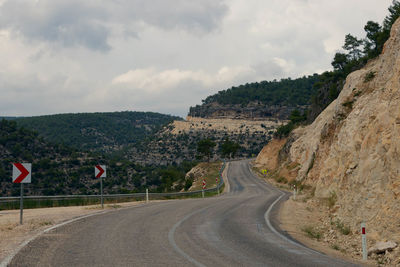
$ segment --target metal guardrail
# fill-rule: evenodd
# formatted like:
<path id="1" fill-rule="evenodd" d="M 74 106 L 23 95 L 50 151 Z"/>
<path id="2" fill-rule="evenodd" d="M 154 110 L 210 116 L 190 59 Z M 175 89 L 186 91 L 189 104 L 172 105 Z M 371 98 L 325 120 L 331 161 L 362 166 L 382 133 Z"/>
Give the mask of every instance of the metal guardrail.
<path id="1" fill-rule="evenodd" d="M 43 206 L 43 204 L 53 202 L 53 206 L 64 206 L 63 202 L 67 203 L 72 201 L 79 202 L 80 200 L 81 205 L 90 204 L 94 204 L 98 202 L 100 198 L 100 194 L 97 195 L 67 195 L 45 196 L 24 196 L 25 205 L 29 207 L 41 207 L 41 202 Z M 179 197 L 201 196 L 203 190 L 196 190 L 198 191 L 182 192 L 154 193 L 148 193 L 150 199 L 181 198 Z M 133 193 L 129 194 L 104 194 L 103 197 L 106 201 L 115 200 L 145 200 L 146 196 L 146 193 Z M 0 210 L 7 209 L 18 208 L 19 206 L 20 196 L 16 197 L 0 197 Z M 208 189 L 204 189 L 204 193 L 212 192 L 216 192 L 220 190 L 224 183 L 222 176 L 226 163 L 224 162 L 220 170 L 219 175 L 220 179 L 219 183 L 216 187 Z"/>

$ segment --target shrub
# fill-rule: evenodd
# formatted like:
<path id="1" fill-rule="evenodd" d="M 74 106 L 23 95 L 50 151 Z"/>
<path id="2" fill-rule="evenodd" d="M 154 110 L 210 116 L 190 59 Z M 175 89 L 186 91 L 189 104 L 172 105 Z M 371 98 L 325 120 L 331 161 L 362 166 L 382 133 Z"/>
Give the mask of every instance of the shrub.
<path id="1" fill-rule="evenodd" d="M 371 71 L 369 72 L 368 72 L 364 78 L 364 83 L 367 83 L 371 81 L 375 78 L 376 72 Z"/>
<path id="2" fill-rule="evenodd" d="M 321 232 L 318 231 L 311 226 L 306 226 L 302 228 L 302 231 L 306 233 L 307 235 L 308 236 L 315 239 L 319 240 L 322 236 Z"/>

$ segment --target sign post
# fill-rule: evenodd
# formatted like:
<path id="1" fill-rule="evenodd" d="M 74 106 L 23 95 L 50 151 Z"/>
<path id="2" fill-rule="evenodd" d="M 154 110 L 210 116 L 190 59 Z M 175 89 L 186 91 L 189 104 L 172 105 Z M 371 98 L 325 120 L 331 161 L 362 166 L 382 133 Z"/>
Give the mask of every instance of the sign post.
<path id="1" fill-rule="evenodd" d="M 363 260 L 366 261 L 367 259 L 368 251 L 367 253 L 367 248 L 366 231 L 366 226 L 365 222 L 362 222 L 361 225 L 362 242 L 362 250 Z"/>
<path id="2" fill-rule="evenodd" d="M 103 176 L 105 179 L 106 175 L 106 166 L 104 165 L 96 165 L 95 168 L 95 176 L 96 178 L 100 178 L 100 182 L 101 200 L 101 206 L 102 210 L 104 208 L 103 193 Z"/>
<path id="3" fill-rule="evenodd" d="M 20 185 L 20 223 L 22 226 L 23 222 L 23 195 L 24 189 L 23 184 L 26 183 L 31 183 L 31 163 L 13 163 L 13 174 L 12 179 L 13 183 L 19 183 Z"/>
<path id="4" fill-rule="evenodd" d="M 206 188 L 206 182 L 204 178 L 203 177 L 202 188 L 202 198 L 204 198 L 204 191 Z"/>

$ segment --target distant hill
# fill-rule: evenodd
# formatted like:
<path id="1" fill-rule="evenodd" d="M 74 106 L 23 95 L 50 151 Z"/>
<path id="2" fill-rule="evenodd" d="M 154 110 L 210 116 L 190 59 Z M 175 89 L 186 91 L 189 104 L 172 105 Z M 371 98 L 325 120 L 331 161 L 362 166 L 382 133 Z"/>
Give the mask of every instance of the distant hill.
<path id="1" fill-rule="evenodd" d="M 17 124 L 26 128 L 35 130 L 46 140 L 54 143 L 63 144 L 84 150 L 110 152 L 118 150 L 129 144 L 136 144 L 142 142 L 146 137 L 155 133 L 165 125 L 174 120 L 180 120 L 181 118 L 173 116 L 150 112 L 127 112 L 97 113 L 62 114 L 31 117 L 16 118 Z"/>
<path id="2" fill-rule="evenodd" d="M 215 118 L 230 118 L 253 119 L 268 118 L 281 119 L 287 119 L 294 109 L 305 110 L 311 102 L 311 96 L 315 94 L 314 84 L 319 80 L 319 74 L 295 79 L 286 79 L 249 83 L 221 91 L 216 94 L 209 96 L 204 100 L 202 105 L 191 107 L 188 115 L 192 117 Z"/>
<path id="3" fill-rule="evenodd" d="M 150 165 L 144 166 L 115 156 L 111 157 L 105 153 L 84 152 L 61 144 L 49 143 L 35 132 L 18 126 L 16 122 L 2 119 L 0 125 L 0 196 L 19 195 L 19 186 L 12 183 L 12 162 L 32 162 L 32 183 L 25 187 L 26 193 L 30 195 L 89 194 L 97 194 L 99 190 L 99 182 L 94 177 L 94 166 L 98 164 L 106 164 L 109 171 L 104 183 L 104 189 L 106 193 L 117 193 L 144 192 L 146 188 L 157 191 L 181 190 L 184 186 L 184 175 L 196 163 L 185 163 L 179 166 L 162 166 Z"/>

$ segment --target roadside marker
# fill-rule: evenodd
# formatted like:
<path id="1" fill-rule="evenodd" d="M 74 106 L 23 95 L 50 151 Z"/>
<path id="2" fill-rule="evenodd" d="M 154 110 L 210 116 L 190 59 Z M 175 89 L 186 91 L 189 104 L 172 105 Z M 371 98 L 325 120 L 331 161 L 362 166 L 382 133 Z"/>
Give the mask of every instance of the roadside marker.
<path id="1" fill-rule="evenodd" d="M 216 184 L 218 196 L 219 196 L 220 193 L 219 190 L 218 177 L 216 177 Z"/>
<path id="2" fill-rule="evenodd" d="M 30 163 L 13 163 L 13 170 L 12 179 L 13 183 L 19 183 L 20 185 L 20 223 L 22 226 L 23 222 L 23 184 L 26 183 L 31 183 L 31 168 L 32 164 Z"/>
<path id="3" fill-rule="evenodd" d="M 104 208 L 103 191 L 103 176 L 105 179 L 106 175 L 106 166 L 104 165 L 96 165 L 95 168 L 95 176 L 96 178 L 100 178 L 100 185 L 101 197 L 101 201 L 100 199 L 102 209 Z"/>
<path id="4" fill-rule="evenodd" d="M 361 225 L 362 242 L 362 250 L 363 260 L 367 260 L 368 253 L 367 252 L 367 248 L 366 231 L 366 226 L 365 222 L 362 222 Z"/>
<path id="5" fill-rule="evenodd" d="M 203 178 L 202 185 L 202 196 L 204 199 L 204 191 L 206 188 L 206 183 L 205 178 Z"/>
<path id="6" fill-rule="evenodd" d="M 296 189 L 296 185 L 293 185 L 294 188 L 293 193 L 293 200 L 296 200 L 296 196 L 297 190 Z"/>

